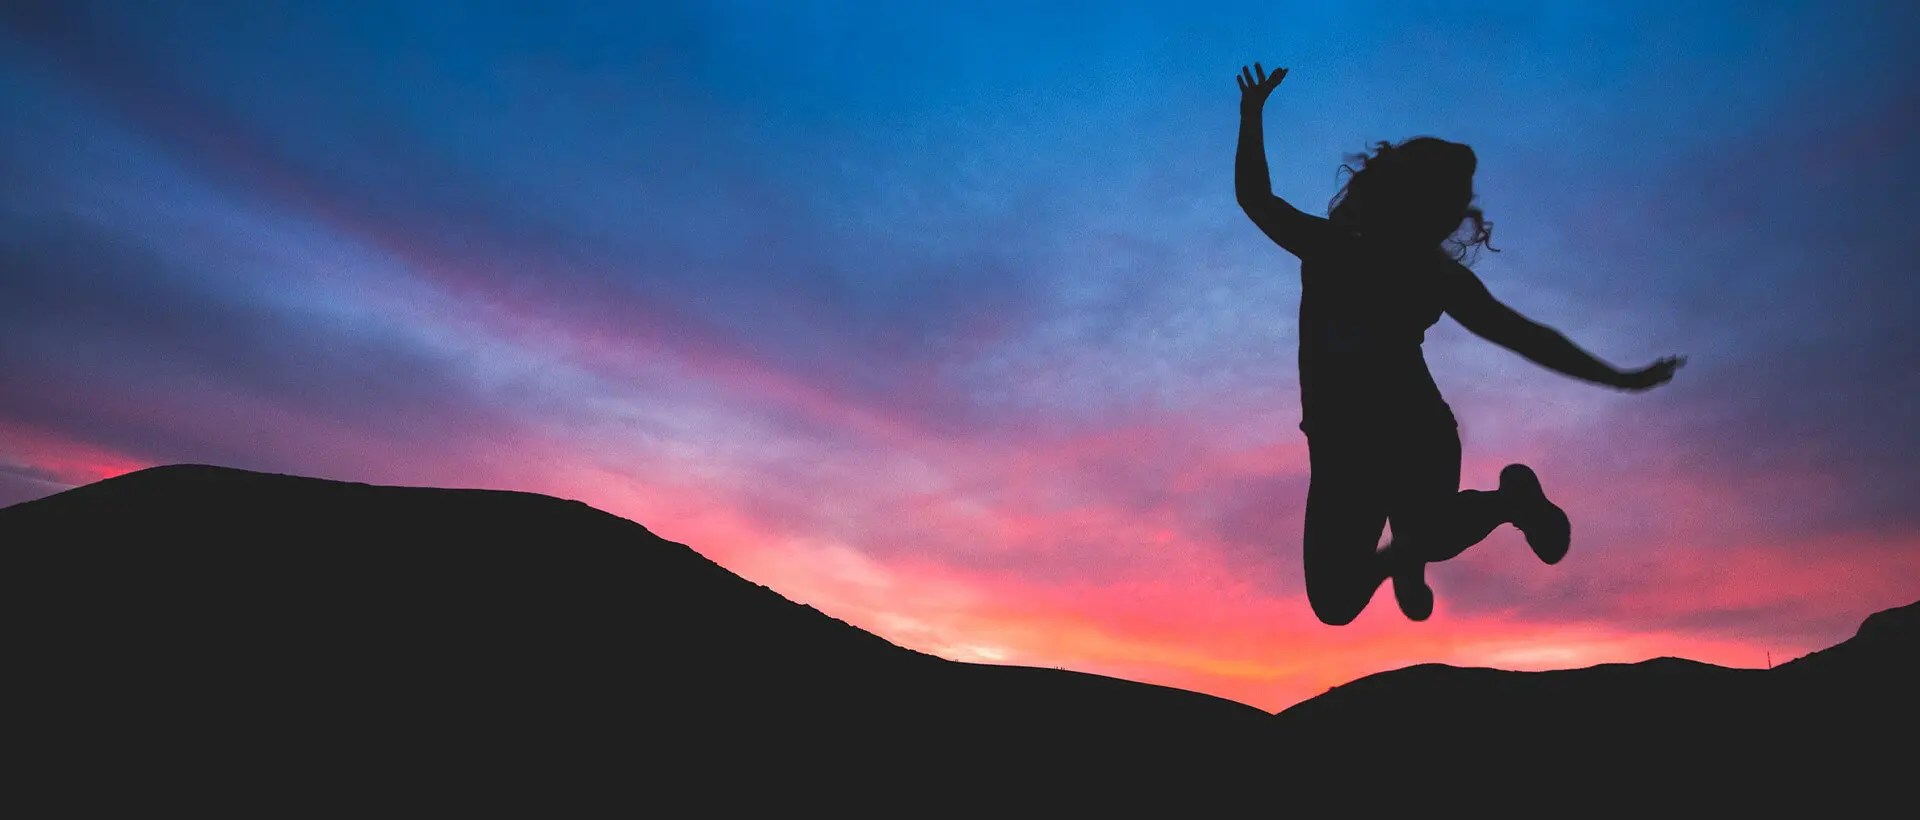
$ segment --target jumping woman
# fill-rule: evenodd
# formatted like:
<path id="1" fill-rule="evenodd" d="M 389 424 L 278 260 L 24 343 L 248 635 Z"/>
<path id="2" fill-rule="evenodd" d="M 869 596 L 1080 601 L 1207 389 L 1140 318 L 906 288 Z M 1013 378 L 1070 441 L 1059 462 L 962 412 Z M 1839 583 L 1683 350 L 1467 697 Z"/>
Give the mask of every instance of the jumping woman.
<path id="1" fill-rule="evenodd" d="M 1564 512 L 1547 498 L 1534 471 L 1518 463 L 1503 468 L 1495 491 L 1460 490 L 1461 448 L 1456 421 L 1427 368 L 1422 349 L 1425 332 L 1444 312 L 1472 333 L 1568 376 L 1619 389 L 1641 391 L 1666 383 L 1685 359 L 1671 356 L 1639 370 L 1620 371 L 1580 349 L 1555 330 L 1535 323 L 1495 299 L 1465 263 L 1474 246 L 1490 247 L 1490 224 L 1472 203 L 1476 156 L 1468 146 L 1430 137 L 1377 145 L 1334 198 L 1327 219 L 1306 214 L 1272 193 L 1261 121 L 1265 101 L 1288 72 L 1284 67 L 1268 76 L 1258 62 L 1236 78 L 1242 93 L 1235 180 L 1238 204 L 1267 236 L 1302 262 L 1298 360 L 1303 432 L 1308 440 L 1311 477 L 1305 516 L 1303 548 L 1305 582 L 1310 604 L 1320 621 L 1334 625 L 1350 624 L 1366 607 L 1380 584 L 1391 577 L 1399 609 L 1411 620 L 1424 621 L 1433 613 L 1433 594 L 1424 577 L 1426 564 L 1455 557 L 1505 523 L 1516 526 L 1540 561 L 1553 565 L 1569 552 L 1570 524 Z M 1379 536 L 1391 522 L 1392 543 L 1381 549 Z"/>

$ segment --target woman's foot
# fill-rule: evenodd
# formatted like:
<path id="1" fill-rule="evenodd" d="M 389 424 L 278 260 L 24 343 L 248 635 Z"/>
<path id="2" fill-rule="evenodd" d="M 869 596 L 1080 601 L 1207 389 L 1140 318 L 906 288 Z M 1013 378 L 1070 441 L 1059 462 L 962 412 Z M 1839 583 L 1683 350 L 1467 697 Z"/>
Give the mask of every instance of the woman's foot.
<path id="1" fill-rule="evenodd" d="M 1391 545 L 1381 552 L 1387 565 L 1396 601 L 1404 616 L 1413 621 L 1419 622 L 1427 620 L 1431 616 L 1435 604 L 1433 591 L 1424 578 L 1426 563 L 1415 558 L 1397 556 Z"/>
<path id="2" fill-rule="evenodd" d="M 1568 553 L 1570 542 L 1570 522 L 1564 511 L 1548 500 L 1534 471 L 1522 464 L 1510 464 L 1500 474 L 1499 491 L 1511 512 L 1511 521 L 1523 534 L 1536 556 L 1546 564 L 1555 564 Z"/>

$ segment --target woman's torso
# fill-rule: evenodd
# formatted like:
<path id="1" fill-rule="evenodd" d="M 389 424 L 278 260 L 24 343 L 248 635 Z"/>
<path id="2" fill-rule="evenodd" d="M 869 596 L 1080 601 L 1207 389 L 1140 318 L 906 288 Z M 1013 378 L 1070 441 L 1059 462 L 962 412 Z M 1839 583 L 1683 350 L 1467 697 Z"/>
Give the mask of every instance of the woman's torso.
<path id="1" fill-rule="evenodd" d="M 1299 321 L 1299 360 L 1303 429 L 1354 426 L 1376 429 L 1381 426 L 1455 425 L 1455 420 L 1430 373 L 1422 351 L 1424 335 L 1444 311 L 1442 290 L 1449 260 L 1436 249 L 1418 253 L 1395 253 L 1365 247 L 1354 241 L 1339 251 L 1302 261 L 1302 296 Z"/>

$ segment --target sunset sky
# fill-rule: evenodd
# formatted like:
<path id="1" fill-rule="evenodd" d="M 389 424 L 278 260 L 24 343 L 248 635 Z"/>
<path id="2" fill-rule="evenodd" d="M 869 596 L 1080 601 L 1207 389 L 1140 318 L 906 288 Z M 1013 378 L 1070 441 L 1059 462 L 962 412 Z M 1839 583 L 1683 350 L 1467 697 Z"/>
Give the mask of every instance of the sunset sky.
<path id="1" fill-rule="evenodd" d="M 1275 711 L 1354 677 L 1419 662 L 1549 669 L 1672 655 L 1754 668 L 1842 640 L 1872 611 L 1920 600 L 1920 184 L 1920 4 L 1901 2 L 1289 3 L 543 2 L 45 3 L 0 4 L 0 506 L 154 464 L 192 462 L 376 483 L 520 489 L 583 500 L 689 545 L 744 577 L 907 646 L 962 660 L 1063 667 L 1206 691 Z M 1302 597 L 1300 539 L 1307 475 L 1295 374 L 1298 265 L 1244 218 L 1231 192 L 1238 68 L 1255 60 L 1292 69 L 1266 115 L 1275 193 L 1322 214 L 1344 157 L 1377 140 L 1432 134 L 1472 144 L 1496 248 L 1475 267 L 1498 297 L 1622 367 L 1688 355 L 1670 387 L 1635 395 L 1574 382 L 1484 343 L 1445 319 L 1428 334 L 1427 358 L 1462 423 L 1466 487 L 1491 488 L 1506 462 L 1532 463 L 1575 522 L 1571 556 L 1542 567 L 1511 527 L 1429 575 L 1439 600 L 1432 621 L 1406 622 L 1384 588 L 1353 626 L 1320 625 Z"/>

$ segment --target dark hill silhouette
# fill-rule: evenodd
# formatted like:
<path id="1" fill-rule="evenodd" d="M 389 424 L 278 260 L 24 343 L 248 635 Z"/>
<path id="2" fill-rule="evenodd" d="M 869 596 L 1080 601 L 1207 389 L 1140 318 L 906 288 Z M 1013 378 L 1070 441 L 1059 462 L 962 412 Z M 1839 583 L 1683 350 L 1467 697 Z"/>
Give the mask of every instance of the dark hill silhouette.
<path id="1" fill-rule="evenodd" d="M 1870 616 L 1854 638 L 1769 670 L 1727 668 L 1674 657 L 1557 671 L 1519 672 L 1429 664 L 1368 676 L 1285 710 L 1276 717 L 1275 739 L 1296 775 L 1333 788 L 1366 788 L 1371 783 L 1342 768 L 1338 762 L 1378 757 L 1419 761 L 1395 778 L 1406 793 L 1472 805 L 1470 795 L 1545 796 L 1581 795 L 1583 801 L 1683 794 L 1724 810 L 1733 805 L 1775 810 L 1789 800 L 1823 807 L 1900 793 L 1915 767 L 1920 713 L 1920 602 Z"/>
<path id="2" fill-rule="evenodd" d="M 258 813 L 324 804 L 434 811 L 591 805 L 646 812 L 698 798 L 702 816 L 750 805 L 904 817 L 960 811 L 1127 810 L 1214 817 L 1230 806 L 1267 816 L 1319 816 L 1361 800 L 1366 815 L 1397 802 L 1466 809 L 1592 806 L 1605 801 L 1656 809 L 1677 796 L 1716 807 L 1780 808 L 1782 801 L 1895 795 L 1912 770 L 1920 604 L 1871 616 L 1850 641 L 1769 670 L 1728 669 L 1673 658 L 1536 674 L 1425 665 L 1363 678 L 1276 715 L 1207 695 L 1058 670 L 955 663 L 904 649 L 743 579 L 639 525 L 574 502 L 523 493 L 374 486 L 188 465 L 153 468 L 0 510 L 1 742 L 10 759 L 9 786 L 61 784 L 68 809 L 99 799 Z"/>
<path id="3" fill-rule="evenodd" d="M 557 795 L 646 806 L 664 789 L 702 787 L 711 798 L 845 807 L 899 793 L 944 794 L 950 803 L 1037 779 L 1072 792 L 1151 795 L 1229 777 L 1271 718 L 1253 707 L 1197 693 L 1066 671 L 964 664 L 906 650 L 748 581 L 637 524 L 574 502 L 516 492 L 385 487 L 187 465 L 152 468 L 0 510 L 0 627 L 7 648 L 6 700 L 38 730 L 7 741 L 47 764 L 132 765 L 178 788 L 264 779 L 293 794 L 379 784 L 413 786 L 435 800 Z"/>

